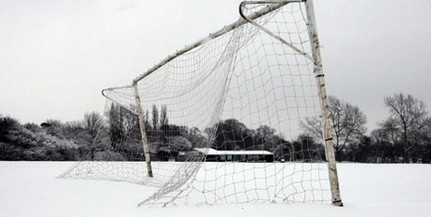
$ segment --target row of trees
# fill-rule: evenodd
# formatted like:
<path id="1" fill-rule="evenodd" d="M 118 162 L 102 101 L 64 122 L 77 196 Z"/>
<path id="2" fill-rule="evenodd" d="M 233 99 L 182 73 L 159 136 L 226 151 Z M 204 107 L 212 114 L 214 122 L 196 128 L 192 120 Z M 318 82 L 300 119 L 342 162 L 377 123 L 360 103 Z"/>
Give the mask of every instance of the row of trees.
<path id="1" fill-rule="evenodd" d="M 376 162 L 418 162 L 416 161 L 430 162 L 431 142 L 431 117 L 427 112 L 425 103 L 411 96 L 400 93 L 384 98 L 384 102 L 389 111 L 389 116 L 378 124 L 378 128 L 371 131 L 369 136 L 365 135 L 365 131 L 366 117 L 359 108 L 341 100 L 333 96 L 329 97 L 330 118 L 333 124 L 336 155 L 338 160 L 345 161 Z M 302 124 L 307 133 L 315 138 L 321 138 L 321 122 L 316 118 L 311 118 L 305 120 Z"/>
<path id="2" fill-rule="evenodd" d="M 133 112 L 116 105 L 112 105 L 106 114 L 106 119 L 96 111 L 84 115 L 83 120 L 65 123 L 55 120 L 49 120 L 39 125 L 29 123 L 23 124 L 10 117 L 0 116 L 0 160 L 144 160 L 144 156 L 138 118 Z M 329 97 L 330 118 L 334 127 L 334 140 L 337 160 L 344 161 L 367 162 L 430 162 L 431 142 L 431 119 L 423 102 L 409 95 L 397 94 L 384 99 L 385 104 L 389 111 L 389 115 L 385 120 L 378 124 L 378 128 L 371 131 L 369 135 L 365 135 L 366 116 L 358 107 L 333 96 Z M 321 132 L 322 127 L 320 119 L 316 117 L 304 119 L 301 124 L 304 133 L 300 135 L 294 140 L 288 141 L 271 127 L 263 125 L 255 129 L 250 129 L 243 123 L 235 119 L 230 119 L 218 122 L 201 132 L 198 128 L 169 124 L 167 106 L 161 106 L 160 110 L 154 105 L 151 110 L 145 112 L 145 124 L 147 139 L 150 144 L 150 152 L 153 160 L 168 160 L 173 158 L 180 160 L 192 155 L 199 155 L 193 148 L 206 147 L 210 144 L 212 148 L 223 150 L 267 150 L 273 152 L 275 160 L 323 160 L 325 155 Z"/>
<path id="3" fill-rule="evenodd" d="M 56 120 L 49 120 L 39 125 L 28 123 L 23 125 L 13 118 L 0 116 L 0 160 L 79 160 L 81 156 L 90 151 L 96 145 L 104 144 L 104 142 L 98 139 L 98 130 L 94 129 L 102 125 L 102 117 L 97 113 L 89 113 L 84 116 L 84 121 L 80 122 L 69 122 L 64 124 Z M 95 117 L 97 121 L 91 122 Z"/>
<path id="4" fill-rule="evenodd" d="M 230 119 L 220 122 L 211 127 L 206 129 L 207 133 L 215 135 L 215 139 L 212 143 L 212 148 L 220 150 L 266 150 L 274 153 L 274 159 L 280 161 L 284 160 L 291 161 L 323 161 L 325 158 L 324 146 L 316 142 L 311 136 L 304 134 L 299 135 L 297 139 L 292 141 L 288 141 L 281 134 L 277 134 L 276 130 L 266 125 L 262 125 L 256 129 L 250 129 L 244 124 L 235 119 Z"/>
<path id="5" fill-rule="evenodd" d="M 86 113 L 81 121 L 63 123 L 57 120 L 48 120 L 40 125 L 32 124 L 21 124 L 16 120 L 10 117 L 0 117 L 0 160 L 117 160 L 144 161 L 144 155 L 138 117 L 131 111 L 119 106 L 112 104 L 106 115 L 106 122 L 102 116 L 96 112 Z M 255 130 L 249 129 L 246 125 L 235 119 L 230 119 L 216 123 L 202 132 L 197 128 L 169 124 L 166 106 L 162 106 L 160 110 L 155 106 L 152 107 L 151 118 L 148 110 L 145 114 L 145 125 L 147 138 L 150 148 L 151 159 L 157 161 L 165 161 L 170 159 L 183 160 L 189 157 L 203 157 L 194 148 L 208 147 L 209 143 L 212 148 L 227 150 L 260 150 L 264 149 L 273 152 L 276 160 L 315 160 L 323 159 L 324 153 L 323 146 L 314 142 L 312 138 L 304 135 L 296 141 L 287 141 L 273 129 L 268 126 L 261 126 Z"/>
<path id="6" fill-rule="evenodd" d="M 249 129 L 246 125 L 235 119 L 230 119 L 218 122 L 202 131 L 195 127 L 180 126 L 169 123 L 166 106 L 161 106 L 160 112 L 154 105 L 150 114 L 149 110 L 145 112 L 145 126 L 146 134 L 152 160 L 166 161 L 170 159 L 183 160 L 190 157 L 202 157 L 200 153 L 193 148 L 203 148 L 210 147 L 221 150 L 267 150 L 273 152 L 276 160 L 302 160 L 311 161 L 324 159 L 324 147 L 320 144 L 314 142 L 313 138 L 304 134 L 294 141 L 287 141 L 273 129 L 268 126 L 263 125 L 255 129 Z M 127 157 L 127 160 L 144 160 L 143 150 L 137 116 L 122 107 L 112 105 L 108 115 L 110 129 L 109 134 L 111 145 L 115 151 Z"/>

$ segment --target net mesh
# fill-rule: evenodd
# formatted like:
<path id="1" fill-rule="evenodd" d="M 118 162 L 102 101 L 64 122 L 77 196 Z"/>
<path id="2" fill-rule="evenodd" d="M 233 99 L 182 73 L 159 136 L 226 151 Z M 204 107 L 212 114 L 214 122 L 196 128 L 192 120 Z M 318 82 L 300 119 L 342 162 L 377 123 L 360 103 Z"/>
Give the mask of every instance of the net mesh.
<path id="1" fill-rule="evenodd" d="M 145 121 L 145 127 L 154 177 L 148 177 L 135 102 L 135 92 L 132 86 L 106 89 L 104 93 L 107 98 L 106 114 L 109 127 L 107 147 L 99 152 L 98 158 L 80 162 L 61 177 L 116 180 L 156 186 L 159 190 L 140 204 L 204 203 L 208 204 L 261 202 L 265 201 L 300 202 L 330 201 L 330 195 L 327 166 L 324 162 L 325 152 L 321 138 L 314 138 L 300 125 L 307 118 L 320 117 L 321 111 L 311 57 L 311 47 L 302 3 L 289 3 L 280 8 L 278 4 L 246 4 L 241 7 L 245 17 L 252 17 L 254 23 L 244 22 L 216 37 L 209 37 L 197 46 L 168 61 L 136 82 Z M 262 27 L 288 42 L 289 46 L 265 32 Z"/>

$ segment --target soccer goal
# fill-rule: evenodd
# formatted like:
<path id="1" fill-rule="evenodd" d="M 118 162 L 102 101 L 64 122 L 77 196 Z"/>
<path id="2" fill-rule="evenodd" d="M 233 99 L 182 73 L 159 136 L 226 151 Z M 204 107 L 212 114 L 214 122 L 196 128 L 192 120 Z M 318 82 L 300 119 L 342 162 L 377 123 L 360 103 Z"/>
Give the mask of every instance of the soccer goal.
<path id="1" fill-rule="evenodd" d="M 180 204 L 201 204 L 273 202 L 287 203 L 320 202 L 327 201 L 342 207 L 332 140 L 332 128 L 329 118 L 328 105 L 312 0 L 280 0 L 276 1 L 246 1 L 241 3 L 239 9 L 239 20 L 174 53 L 131 81 L 131 85 L 109 88 L 102 91 L 107 100 L 106 113 L 109 130 L 105 134 L 109 140 L 96 142 L 104 144 L 93 155 L 98 161 L 82 161 L 65 173 L 61 177 L 116 180 L 154 186 L 159 190 L 139 204 L 159 205 Z M 309 131 L 303 125 L 305 120 L 320 117 L 323 127 L 317 134 Z"/>

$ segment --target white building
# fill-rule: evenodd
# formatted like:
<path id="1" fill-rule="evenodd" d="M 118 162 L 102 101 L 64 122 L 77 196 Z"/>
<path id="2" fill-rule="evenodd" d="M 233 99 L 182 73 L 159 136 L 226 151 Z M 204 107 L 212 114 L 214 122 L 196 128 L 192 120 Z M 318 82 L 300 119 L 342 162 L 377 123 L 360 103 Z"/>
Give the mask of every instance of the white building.
<path id="1" fill-rule="evenodd" d="M 273 153 L 265 150 L 218 150 L 211 148 L 196 148 L 194 149 L 206 155 L 206 161 L 228 161 L 251 162 L 272 162 L 274 161 L 274 157 Z"/>

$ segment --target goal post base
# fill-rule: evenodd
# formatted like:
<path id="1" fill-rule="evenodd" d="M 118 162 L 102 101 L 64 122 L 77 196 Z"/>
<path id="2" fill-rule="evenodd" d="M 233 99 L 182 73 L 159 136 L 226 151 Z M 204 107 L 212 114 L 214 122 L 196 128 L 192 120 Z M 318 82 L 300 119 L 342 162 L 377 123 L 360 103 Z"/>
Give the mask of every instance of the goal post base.
<path id="1" fill-rule="evenodd" d="M 335 200 L 337 201 L 332 201 L 332 205 L 340 207 L 343 207 L 344 205 L 342 201 L 343 200 Z"/>

